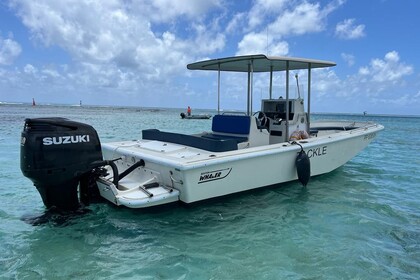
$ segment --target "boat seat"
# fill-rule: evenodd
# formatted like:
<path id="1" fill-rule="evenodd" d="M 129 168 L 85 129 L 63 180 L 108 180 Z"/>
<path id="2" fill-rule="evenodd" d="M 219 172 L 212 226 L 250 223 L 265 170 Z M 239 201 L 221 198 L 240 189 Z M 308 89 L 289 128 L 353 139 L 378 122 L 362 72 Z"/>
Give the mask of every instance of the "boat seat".
<path id="1" fill-rule="evenodd" d="M 212 122 L 212 131 L 218 133 L 240 134 L 246 137 L 250 132 L 250 128 L 251 120 L 250 116 L 242 115 L 214 115 Z"/>
<path id="2" fill-rule="evenodd" d="M 226 140 L 235 141 L 236 144 L 247 142 L 249 138 L 251 119 L 249 116 L 241 115 L 214 115 L 212 122 L 212 133 L 206 133 L 201 135 L 202 138 L 216 140 L 220 140 L 224 141 Z"/>
<path id="3" fill-rule="evenodd" d="M 142 138 L 145 140 L 154 140 L 171 143 L 178 144 L 201 149 L 214 152 L 223 152 L 230 151 L 238 149 L 238 145 L 236 140 L 232 139 L 218 139 L 206 138 L 194 135 L 189 135 L 177 133 L 165 132 L 155 129 L 148 129 L 142 131 Z"/>
<path id="4" fill-rule="evenodd" d="M 216 140 L 232 140 L 236 142 L 236 143 L 240 143 L 248 141 L 248 137 L 240 137 L 227 135 L 223 135 L 217 134 L 209 133 L 207 134 L 201 135 L 202 138 L 204 138 Z"/>

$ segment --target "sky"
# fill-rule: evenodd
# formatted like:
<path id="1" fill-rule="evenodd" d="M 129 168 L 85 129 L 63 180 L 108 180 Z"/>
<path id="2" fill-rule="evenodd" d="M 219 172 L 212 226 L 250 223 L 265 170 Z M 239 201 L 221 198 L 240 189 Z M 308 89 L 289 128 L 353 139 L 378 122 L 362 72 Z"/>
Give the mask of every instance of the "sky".
<path id="1" fill-rule="evenodd" d="M 312 71 L 311 112 L 392 114 L 407 115 L 420 115 L 420 36 L 418 30 L 420 23 L 420 0 L 321 0 L 317 1 L 303 0 L 205 0 L 106 0 L 0 0 L 0 102 L 32 102 L 33 97 L 38 104 L 78 104 L 81 100 L 84 105 L 152 107 L 217 109 L 217 72 L 193 71 L 187 70 L 186 65 L 199 60 L 249 54 L 266 54 L 274 56 L 288 56 L 333 61 L 338 66 Z M 220 107 L 225 110 L 246 110 L 246 74 L 222 73 Z M 268 98 L 269 74 L 255 74 L 253 81 L 254 97 L 254 110 L 258 110 L 260 98 Z M 290 97 L 297 95 L 295 75 L 298 74 L 302 95 L 306 98 L 307 71 L 290 71 Z M 273 83 L 273 97 L 285 96 L 285 73 L 275 73 Z"/>

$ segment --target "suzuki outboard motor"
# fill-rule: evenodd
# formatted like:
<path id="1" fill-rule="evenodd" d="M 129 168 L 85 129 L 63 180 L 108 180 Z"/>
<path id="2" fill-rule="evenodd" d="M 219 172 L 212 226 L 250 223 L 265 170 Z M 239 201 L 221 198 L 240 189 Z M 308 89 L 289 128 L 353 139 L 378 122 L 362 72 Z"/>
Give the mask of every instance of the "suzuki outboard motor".
<path id="1" fill-rule="evenodd" d="M 78 186 L 80 181 L 91 173 L 95 162 L 102 161 L 102 155 L 99 137 L 94 128 L 89 125 L 68 120 L 64 118 L 37 118 L 33 119 L 26 119 L 21 140 L 21 169 L 24 175 L 33 182 L 40 194 L 44 203 L 47 208 L 55 207 L 60 210 L 74 210 L 79 207 Z"/>

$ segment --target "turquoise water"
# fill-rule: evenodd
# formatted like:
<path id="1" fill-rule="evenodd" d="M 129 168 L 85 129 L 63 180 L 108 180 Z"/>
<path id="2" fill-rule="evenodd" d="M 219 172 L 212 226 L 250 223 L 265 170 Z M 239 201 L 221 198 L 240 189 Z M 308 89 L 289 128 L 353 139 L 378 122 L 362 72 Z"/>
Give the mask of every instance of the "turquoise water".
<path id="1" fill-rule="evenodd" d="M 191 206 L 177 205 L 151 211 L 118 208 L 106 203 L 92 204 L 89 212 L 66 221 L 53 216 L 47 223 L 35 226 L 27 222 L 28 218 L 44 214 L 44 206 L 33 184 L 21 174 L 19 164 L 20 134 L 26 117 L 60 116 L 87 123 L 96 128 L 102 142 L 124 139 L 138 139 L 142 129 L 153 128 L 176 132 L 199 132 L 210 129 L 211 120 L 180 120 L 179 111 L 174 109 L 152 110 L 148 109 L 52 106 L 0 105 L 0 234 L 0 279 L 251 279 L 420 279 L 420 128 L 420 118 L 320 115 L 314 118 L 337 118 L 355 120 L 373 120 L 386 126 L 371 145 L 344 166 L 329 174 L 311 178 L 307 189 L 294 182 L 210 201 Z M 215 113 L 195 110 L 194 113 Z"/>

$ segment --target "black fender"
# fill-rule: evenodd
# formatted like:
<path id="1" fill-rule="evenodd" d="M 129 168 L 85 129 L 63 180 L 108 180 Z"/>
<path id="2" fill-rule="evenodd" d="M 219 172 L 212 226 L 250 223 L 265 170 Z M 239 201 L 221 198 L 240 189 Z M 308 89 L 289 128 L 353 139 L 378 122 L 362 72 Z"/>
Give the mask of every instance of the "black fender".
<path id="1" fill-rule="evenodd" d="M 298 180 L 303 184 L 301 185 L 306 186 L 309 181 L 311 172 L 310 169 L 310 160 L 308 156 L 304 150 L 303 151 L 303 147 L 299 153 L 298 153 L 295 164 L 296 165 Z"/>

